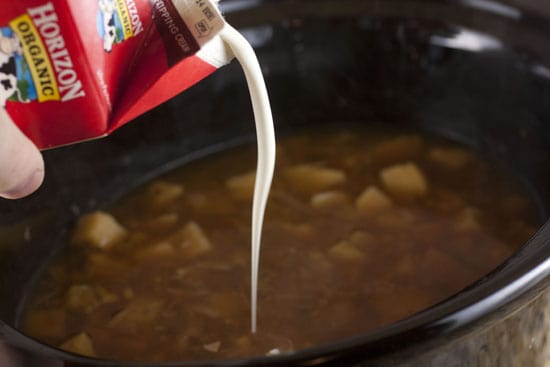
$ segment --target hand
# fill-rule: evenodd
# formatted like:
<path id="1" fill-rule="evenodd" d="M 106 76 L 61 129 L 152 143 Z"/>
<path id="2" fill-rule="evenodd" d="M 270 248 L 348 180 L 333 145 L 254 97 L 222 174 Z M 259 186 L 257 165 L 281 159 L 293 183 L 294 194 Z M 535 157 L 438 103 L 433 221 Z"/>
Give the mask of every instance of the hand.
<path id="1" fill-rule="evenodd" d="M 44 178 L 44 163 L 41 154 L 34 144 L 25 136 L 13 122 L 5 110 L 0 107 L 0 197 L 11 199 L 21 198 L 30 194 L 36 190 L 41 184 Z"/>
<path id="2" fill-rule="evenodd" d="M 22 366 L 20 364 L 14 356 L 12 352 L 0 341 L 0 366 L 5 367 L 18 367 Z"/>

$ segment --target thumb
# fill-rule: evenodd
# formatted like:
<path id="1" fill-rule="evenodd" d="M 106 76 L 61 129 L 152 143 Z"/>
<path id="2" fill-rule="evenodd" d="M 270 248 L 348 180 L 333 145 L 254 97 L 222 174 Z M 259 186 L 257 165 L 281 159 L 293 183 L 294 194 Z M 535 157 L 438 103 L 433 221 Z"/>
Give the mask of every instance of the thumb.
<path id="1" fill-rule="evenodd" d="M 41 154 L 34 144 L 23 134 L 13 122 L 5 110 L 0 107 L 0 197 L 11 199 L 21 198 L 30 194 L 36 190 L 41 184 L 44 178 L 44 163 Z"/>
<path id="2" fill-rule="evenodd" d="M 15 359 L 12 351 L 0 341 L 0 366 L 5 367 L 13 367 L 20 366 L 20 365 L 16 359 Z"/>

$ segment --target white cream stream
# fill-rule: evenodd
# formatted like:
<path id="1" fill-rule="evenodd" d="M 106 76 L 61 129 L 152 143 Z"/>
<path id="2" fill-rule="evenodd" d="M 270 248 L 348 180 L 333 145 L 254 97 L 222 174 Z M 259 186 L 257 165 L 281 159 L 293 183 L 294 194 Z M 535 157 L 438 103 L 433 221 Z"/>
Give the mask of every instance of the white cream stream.
<path id="1" fill-rule="evenodd" d="M 230 47 L 243 70 L 247 81 L 255 119 L 258 151 L 252 213 L 251 256 L 251 330 L 254 334 L 257 329 L 257 292 L 261 236 L 265 210 L 270 189 L 275 165 L 275 139 L 273 119 L 267 90 L 260 66 L 252 47 L 242 35 L 227 23 L 220 33 L 221 38 Z"/>

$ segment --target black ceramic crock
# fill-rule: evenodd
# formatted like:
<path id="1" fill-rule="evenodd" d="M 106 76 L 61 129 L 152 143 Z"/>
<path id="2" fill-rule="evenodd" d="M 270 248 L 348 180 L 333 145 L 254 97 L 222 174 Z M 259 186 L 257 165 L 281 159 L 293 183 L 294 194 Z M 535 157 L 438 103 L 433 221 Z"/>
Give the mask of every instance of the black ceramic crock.
<path id="1" fill-rule="evenodd" d="M 546 222 L 550 205 L 550 4 L 543 0 L 464 0 L 460 1 L 396 0 L 226 0 L 221 3 L 229 22 L 240 28 L 256 49 L 266 75 L 278 131 L 286 131 L 304 126 L 331 123 L 377 123 L 412 126 L 459 141 L 500 163 L 524 183 L 538 207 L 541 227 L 537 234 L 504 263 L 471 286 L 443 302 L 402 321 L 362 335 L 283 356 L 221 361 L 168 363 L 161 366 L 312 366 L 547 366 L 550 359 L 550 224 Z M 145 363 L 127 364 L 81 358 L 44 345 L 17 331 L 21 309 L 29 290 L 45 264 L 60 247 L 67 232 L 78 215 L 108 203 L 152 175 L 208 151 L 249 137 L 255 133 L 248 96 L 239 66 L 235 62 L 178 97 L 134 121 L 109 138 L 45 152 L 47 179 L 40 191 L 25 200 L 0 202 L 0 335 L 20 366 L 153 366 Z"/>

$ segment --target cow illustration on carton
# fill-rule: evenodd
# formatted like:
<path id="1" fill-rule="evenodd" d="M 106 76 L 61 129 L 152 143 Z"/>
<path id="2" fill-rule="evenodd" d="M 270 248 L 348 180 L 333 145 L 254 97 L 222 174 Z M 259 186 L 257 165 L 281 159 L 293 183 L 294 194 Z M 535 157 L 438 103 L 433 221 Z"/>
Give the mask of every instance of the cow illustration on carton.
<path id="1" fill-rule="evenodd" d="M 98 0 L 99 10 L 97 16 L 97 26 L 98 32 L 103 41 L 103 50 L 108 53 L 112 51 L 115 44 L 121 43 L 137 35 L 143 31 L 143 26 L 134 0 Z"/>
<path id="2" fill-rule="evenodd" d="M 82 82 L 76 70 L 65 40 L 62 27 L 59 23 L 59 18 L 52 1 L 41 5 L 27 9 L 27 13 L 23 13 L 10 20 L 8 24 L 0 27 L 0 106 L 5 108 L 8 102 L 41 102 L 56 101 L 65 102 L 70 100 L 84 97 L 85 93 Z"/>
<path id="3" fill-rule="evenodd" d="M 30 74 L 29 68 L 24 57 L 20 40 L 16 33 L 9 27 L 0 27 L 0 107 L 4 107 L 7 101 L 10 100 L 21 102 L 27 102 L 36 98 L 36 93 L 33 80 Z"/>

